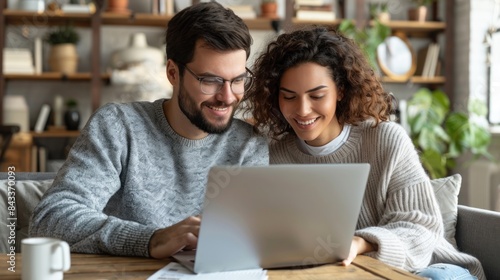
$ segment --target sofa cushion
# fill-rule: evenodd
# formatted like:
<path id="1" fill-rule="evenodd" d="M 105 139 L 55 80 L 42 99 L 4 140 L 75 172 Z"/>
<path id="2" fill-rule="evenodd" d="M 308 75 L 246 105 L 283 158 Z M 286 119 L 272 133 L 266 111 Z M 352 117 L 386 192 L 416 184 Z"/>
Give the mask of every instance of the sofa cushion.
<path id="1" fill-rule="evenodd" d="M 9 252 L 11 246 L 14 247 L 16 252 L 20 252 L 20 241 L 28 236 L 29 222 L 33 210 L 38 203 L 45 192 L 50 186 L 51 186 L 53 179 L 37 181 L 33 180 L 16 180 L 14 185 L 15 191 L 9 194 L 8 186 L 9 180 L 0 180 L 0 236 L 7 237 L 14 235 L 15 239 L 4 238 L 0 239 L 0 252 Z M 15 223 L 15 232 L 11 232 L 11 227 L 8 225 Z M 9 212 L 9 206 L 14 206 L 15 212 Z M 14 196 L 15 200 L 8 201 L 8 196 Z M 8 243 L 13 241 L 14 239 L 15 243 Z"/>
<path id="2" fill-rule="evenodd" d="M 434 189 L 435 195 L 441 211 L 444 227 L 445 238 L 456 248 L 455 231 L 457 219 L 458 196 L 461 186 L 462 178 L 460 174 L 456 174 L 451 176 L 443 178 L 431 180 L 431 183 Z"/>

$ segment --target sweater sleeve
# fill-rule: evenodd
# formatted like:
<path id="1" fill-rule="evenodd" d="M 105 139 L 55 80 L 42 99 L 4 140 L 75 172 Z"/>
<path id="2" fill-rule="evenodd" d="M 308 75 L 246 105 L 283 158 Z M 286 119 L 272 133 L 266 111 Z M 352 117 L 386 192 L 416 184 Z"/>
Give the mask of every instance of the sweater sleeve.
<path id="1" fill-rule="evenodd" d="M 122 178 L 120 178 L 123 163 L 127 158 L 127 136 L 126 129 L 120 121 L 120 112 L 111 106 L 104 106 L 92 116 L 71 150 L 65 163 L 59 172 L 52 185 L 34 211 L 30 225 L 30 235 L 53 237 L 67 241 L 70 245 L 72 251 L 86 253 L 104 253 L 118 255 L 127 255 L 148 256 L 148 245 L 155 228 L 104 214 L 103 210 L 112 196 L 120 189 Z"/>
<path id="2" fill-rule="evenodd" d="M 378 247 L 378 251 L 367 253 L 371 256 L 391 265 L 411 271 L 427 266 L 431 261 L 433 252 L 443 234 L 442 220 L 430 181 L 419 161 L 418 156 L 410 139 L 402 130 L 396 128 L 391 131 L 378 136 L 378 154 L 376 158 L 386 164 L 376 164 L 374 171 L 379 173 L 380 186 L 386 187 L 384 202 L 384 209 L 367 209 L 371 212 L 382 212 L 376 226 L 367 227 L 356 231 L 355 235 L 359 236 Z M 370 204 L 364 207 L 370 208 Z"/>

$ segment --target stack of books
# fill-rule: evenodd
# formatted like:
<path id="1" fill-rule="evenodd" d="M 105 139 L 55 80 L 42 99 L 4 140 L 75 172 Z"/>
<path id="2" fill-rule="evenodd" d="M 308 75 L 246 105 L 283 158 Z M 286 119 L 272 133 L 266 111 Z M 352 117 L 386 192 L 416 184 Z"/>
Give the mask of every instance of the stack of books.
<path id="1" fill-rule="evenodd" d="M 295 0 L 295 17 L 300 20 L 325 21 L 332 21 L 336 19 L 336 16 L 333 5 L 331 0 Z"/>
<path id="2" fill-rule="evenodd" d="M 257 15 L 252 5 L 230 5 L 226 7 L 230 9 L 236 14 L 236 15 L 243 19 L 254 19 L 258 16 Z"/>
<path id="3" fill-rule="evenodd" d="M 151 10 L 152 14 L 156 14 L 163 15 L 172 16 L 175 12 L 175 5 L 174 0 L 152 0 Z"/>
<path id="4" fill-rule="evenodd" d="M 33 58 L 30 49 L 18 48 L 4 48 L 3 53 L 4 60 L 3 63 L 3 73 L 8 74 L 35 74 L 35 68 L 33 62 Z"/>
<path id="5" fill-rule="evenodd" d="M 431 43 L 426 47 L 422 48 L 417 55 L 417 67 L 416 74 L 428 78 L 432 78 L 439 74 L 441 70 L 439 59 L 439 54 L 440 48 L 439 44 L 435 43 Z"/>

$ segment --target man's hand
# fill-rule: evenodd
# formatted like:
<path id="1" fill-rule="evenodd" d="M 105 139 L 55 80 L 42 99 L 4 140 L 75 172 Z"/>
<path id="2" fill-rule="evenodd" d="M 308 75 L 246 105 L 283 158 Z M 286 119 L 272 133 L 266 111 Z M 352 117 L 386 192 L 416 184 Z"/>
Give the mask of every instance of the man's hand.
<path id="1" fill-rule="evenodd" d="M 346 266 L 350 265 L 357 255 L 376 250 L 376 246 L 368 242 L 362 238 L 357 236 L 354 236 L 351 245 L 349 255 L 346 259 L 342 261 L 342 265 Z"/>
<path id="2" fill-rule="evenodd" d="M 167 228 L 157 230 L 152 236 L 149 243 L 149 251 L 150 257 L 160 259 L 167 258 L 183 249 L 192 249 L 196 248 L 197 244 L 201 218 L 192 216 L 176 224 Z"/>

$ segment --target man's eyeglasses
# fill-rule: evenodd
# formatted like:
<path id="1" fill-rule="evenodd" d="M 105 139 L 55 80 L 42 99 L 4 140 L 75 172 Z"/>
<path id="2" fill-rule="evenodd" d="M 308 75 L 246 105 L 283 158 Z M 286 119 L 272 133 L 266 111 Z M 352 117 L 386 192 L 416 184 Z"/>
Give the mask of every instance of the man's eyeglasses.
<path id="1" fill-rule="evenodd" d="M 200 85 L 201 92 L 207 95 L 213 95 L 220 92 L 223 87 L 225 82 L 230 82 L 231 91 L 235 94 L 244 94 L 245 90 L 249 88 L 253 81 L 253 73 L 246 67 L 246 73 L 242 75 L 231 80 L 227 80 L 222 78 L 223 77 L 211 76 L 201 77 L 197 75 L 190 69 L 185 65 L 183 65 L 186 69 L 190 73 L 199 81 Z"/>

